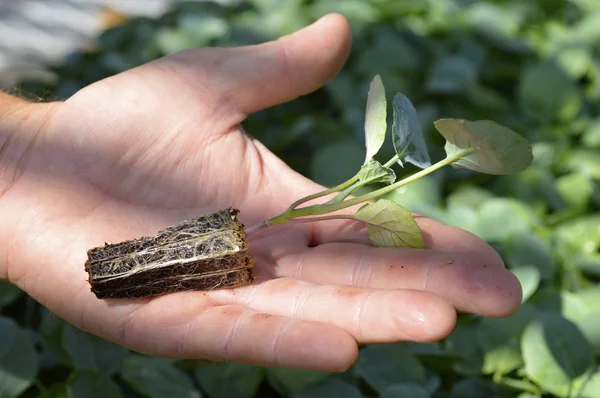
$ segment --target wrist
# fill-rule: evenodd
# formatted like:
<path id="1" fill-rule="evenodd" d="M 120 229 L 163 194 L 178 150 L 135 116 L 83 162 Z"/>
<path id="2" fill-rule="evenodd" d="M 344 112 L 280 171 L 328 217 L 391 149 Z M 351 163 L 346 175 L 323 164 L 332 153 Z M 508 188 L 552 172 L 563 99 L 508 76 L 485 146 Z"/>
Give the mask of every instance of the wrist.
<path id="1" fill-rule="evenodd" d="M 8 204 L 11 197 L 10 191 L 20 177 L 25 158 L 39 136 L 43 131 L 51 114 L 58 103 L 33 103 L 0 91 L 0 220 L 8 218 L 4 211 L 10 208 Z M 8 256 L 9 245 L 13 235 L 10 224 L 0 222 L 0 280 L 8 280 Z"/>

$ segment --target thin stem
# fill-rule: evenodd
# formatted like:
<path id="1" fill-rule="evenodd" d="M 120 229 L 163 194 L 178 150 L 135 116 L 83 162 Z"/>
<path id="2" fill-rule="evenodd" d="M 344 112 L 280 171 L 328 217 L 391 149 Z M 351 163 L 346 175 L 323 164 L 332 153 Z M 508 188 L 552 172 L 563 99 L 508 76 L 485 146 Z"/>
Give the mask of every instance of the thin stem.
<path id="1" fill-rule="evenodd" d="M 340 185 L 334 187 L 302 198 L 291 204 L 285 212 L 276 217 L 259 223 L 245 229 L 245 233 L 249 234 L 258 230 L 266 228 L 272 225 L 280 224 L 289 220 L 293 217 L 292 213 L 297 210 L 300 210 L 295 208 L 304 203 L 345 189 L 358 181 L 358 174 Z"/>
<path id="2" fill-rule="evenodd" d="M 369 183 L 368 181 L 356 181 L 355 183 L 342 191 L 337 195 L 333 198 L 324 204 L 330 205 L 328 204 L 334 204 L 343 202 L 345 199 L 355 191 L 365 185 Z"/>
<path id="3" fill-rule="evenodd" d="M 332 204 L 340 203 L 342 202 L 355 191 L 364 186 L 373 182 L 371 181 L 356 181 L 355 183 L 342 191 L 328 202 L 326 202 L 327 205 Z M 388 168 L 395 164 L 399 157 L 396 153 L 390 160 L 383 165 L 383 167 Z"/>
<path id="4" fill-rule="evenodd" d="M 358 174 L 340 185 L 334 187 L 302 198 L 291 204 L 285 212 L 278 216 L 269 220 L 263 221 L 250 227 L 245 229 L 246 235 L 268 227 L 272 225 L 288 221 L 291 217 L 292 212 L 296 210 L 296 207 L 304 203 L 345 189 L 358 181 Z"/>
<path id="5" fill-rule="evenodd" d="M 332 204 L 316 205 L 292 211 L 289 218 L 324 214 L 336 211 L 362 203 L 374 199 L 392 192 L 397 189 L 421 178 L 441 168 L 474 151 L 470 149 L 459 153 L 440 161 L 426 169 L 420 171 L 402 180 L 390 185 L 349 200 L 340 203 Z M 277 221 L 284 222 L 282 219 Z"/>
<path id="6" fill-rule="evenodd" d="M 388 168 L 390 167 L 396 163 L 399 159 L 399 158 L 398 154 L 396 154 L 387 162 L 382 166 Z"/>
<path id="7" fill-rule="evenodd" d="M 304 197 L 291 204 L 288 209 L 291 210 L 295 209 L 299 205 L 312 200 L 325 196 L 332 193 L 338 192 L 344 189 L 358 181 L 358 175 L 355 176 L 343 183 L 335 187 Z"/>
<path id="8" fill-rule="evenodd" d="M 341 219 L 345 219 L 357 221 L 365 221 L 359 219 L 354 216 L 350 215 L 329 215 L 331 216 L 311 217 L 295 218 L 288 220 L 288 222 L 295 223 L 299 223 L 312 222 L 330 220 Z"/>
<path id="9" fill-rule="evenodd" d="M 245 234 L 248 235 L 258 230 L 268 227 L 268 223 L 265 221 L 263 221 L 250 227 L 245 229 Z"/>
<path id="10" fill-rule="evenodd" d="M 298 217 L 312 216 L 325 214 L 337 211 L 369 201 L 392 192 L 397 189 L 421 178 L 475 151 L 474 149 L 469 149 L 464 151 L 457 153 L 438 162 L 431 166 L 395 183 L 352 199 L 337 203 L 314 205 L 298 209 L 294 208 L 300 203 L 303 203 L 309 200 L 323 196 L 329 193 L 336 192 L 335 189 L 340 190 L 344 189 L 352 185 L 359 180 L 357 176 L 336 187 L 326 191 L 306 197 L 296 202 L 283 213 L 248 229 L 253 231 L 262 228 L 287 222 Z M 399 159 L 396 155 L 385 164 L 387 168 Z M 326 220 L 327 218 L 322 217 L 318 219 Z M 330 217 L 339 217 L 337 216 L 327 216 Z"/>

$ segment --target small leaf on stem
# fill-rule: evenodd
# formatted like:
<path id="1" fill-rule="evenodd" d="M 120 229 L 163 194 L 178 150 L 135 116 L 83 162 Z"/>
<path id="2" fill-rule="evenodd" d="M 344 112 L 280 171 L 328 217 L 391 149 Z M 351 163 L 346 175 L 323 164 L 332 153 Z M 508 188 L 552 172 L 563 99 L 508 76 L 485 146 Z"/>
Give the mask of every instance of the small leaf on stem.
<path id="1" fill-rule="evenodd" d="M 367 223 L 367 230 L 369 238 L 374 246 L 383 247 L 424 248 L 424 243 L 421 231 L 419 227 L 408 210 L 392 201 L 387 199 L 380 199 L 374 204 L 368 204 L 360 208 L 355 215 L 356 218 Z"/>
<path id="2" fill-rule="evenodd" d="M 527 140 L 512 130 L 489 120 L 473 121 L 458 119 L 441 119 L 434 123 L 435 127 L 447 140 L 445 148 L 448 157 L 454 156 L 462 152 L 470 150 L 471 151 L 450 164 L 456 168 L 465 168 L 484 173 L 497 175 L 514 173 L 525 170 L 531 163 L 533 159 L 531 146 Z"/>
<path id="3" fill-rule="evenodd" d="M 385 90 L 380 76 L 376 74 L 370 85 L 367 102 L 365 122 L 366 155 L 365 164 L 372 159 L 384 143 L 387 128 L 386 111 L 387 103 L 385 95 Z"/>
<path id="4" fill-rule="evenodd" d="M 395 172 L 391 168 L 385 167 L 378 162 L 379 161 L 371 160 L 363 165 L 358 174 L 359 181 L 371 183 L 376 183 L 381 182 L 389 185 L 395 182 L 396 178 Z"/>
<path id="5" fill-rule="evenodd" d="M 423 169 L 431 166 L 431 162 L 430 158 L 416 110 L 410 100 L 401 93 L 397 93 L 394 98 L 393 103 L 393 125 L 392 129 L 393 144 L 399 159 L 398 163 L 401 165 L 405 162 L 409 162 L 418 167 Z"/>

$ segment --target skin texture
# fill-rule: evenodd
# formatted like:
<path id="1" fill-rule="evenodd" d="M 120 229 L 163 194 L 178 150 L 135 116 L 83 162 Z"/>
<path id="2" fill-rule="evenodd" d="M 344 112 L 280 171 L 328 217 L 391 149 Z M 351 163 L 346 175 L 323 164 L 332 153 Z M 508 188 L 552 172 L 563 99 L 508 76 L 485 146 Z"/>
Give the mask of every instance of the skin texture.
<path id="1" fill-rule="evenodd" d="M 335 13 L 292 35 L 258 46 L 227 49 L 206 48 L 184 51 L 128 71 L 85 88 L 63 103 L 31 104 L 0 94 L 0 249 L 0 277 L 14 283 L 59 316 L 81 328 L 139 352 L 175 358 L 199 358 L 342 372 L 355 361 L 359 344 L 376 342 L 431 341 L 443 338 L 453 330 L 457 310 L 492 317 L 507 316 L 517 310 L 521 299 L 521 286 L 492 248 L 468 232 L 417 216 L 424 233 L 427 250 L 371 248 L 364 227 L 348 221 L 280 225 L 250 235 L 250 250 L 256 258 L 256 284 L 238 289 L 178 293 L 150 299 L 124 300 L 99 300 L 91 293 L 83 266 L 88 248 L 149 234 L 181 220 L 231 206 L 241 209 L 240 219 L 246 226 L 278 214 L 296 199 L 324 189 L 293 171 L 239 126 L 248 114 L 316 90 L 339 72 L 349 53 L 351 35 L 347 21 Z"/>

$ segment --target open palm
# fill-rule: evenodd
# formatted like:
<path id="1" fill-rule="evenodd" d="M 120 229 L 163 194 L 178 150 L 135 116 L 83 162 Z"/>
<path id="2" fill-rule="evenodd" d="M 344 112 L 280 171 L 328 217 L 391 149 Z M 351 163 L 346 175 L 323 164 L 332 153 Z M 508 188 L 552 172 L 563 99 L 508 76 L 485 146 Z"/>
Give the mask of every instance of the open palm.
<path id="1" fill-rule="evenodd" d="M 176 358 L 231 359 L 239 362 L 342 371 L 356 359 L 357 343 L 439 340 L 453 329 L 457 310 L 491 316 L 505 316 L 516 310 L 522 297 L 518 282 L 502 265 L 501 259 L 490 247 L 469 233 L 422 218 L 417 218 L 424 232 L 427 250 L 371 248 L 362 227 L 349 222 L 281 225 L 250 235 L 250 249 L 257 261 L 254 272 L 256 280 L 251 286 L 206 292 L 183 292 L 152 298 L 129 300 L 98 300 L 91 291 L 83 266 L 87 249 L 110 241 L 115 242 L 150 234 L 179 221 L 231 206 L 241 210 L 240 219 L 246 226 L 278 214 L 297 199 L 323 188 L 294 172 L 239 126 L 248 114 L 313 91 L 330 79 L 342 66 L 349 50 L 350 34 L 346 20 L 334 14 L 293 35 L 259 46 L 225 49 L 201 49 L 182 52 L 142 66 L 87 87 L 64 103 L 54 103 L 41 128 L 17 135 L 3 160 L 12 170 L 12 178 L 0 200 L 1 236 L 8 244 L 0 253 L 6 258 L 8 278 L 56 314 L 79 327 L 140 352 Z"/>

